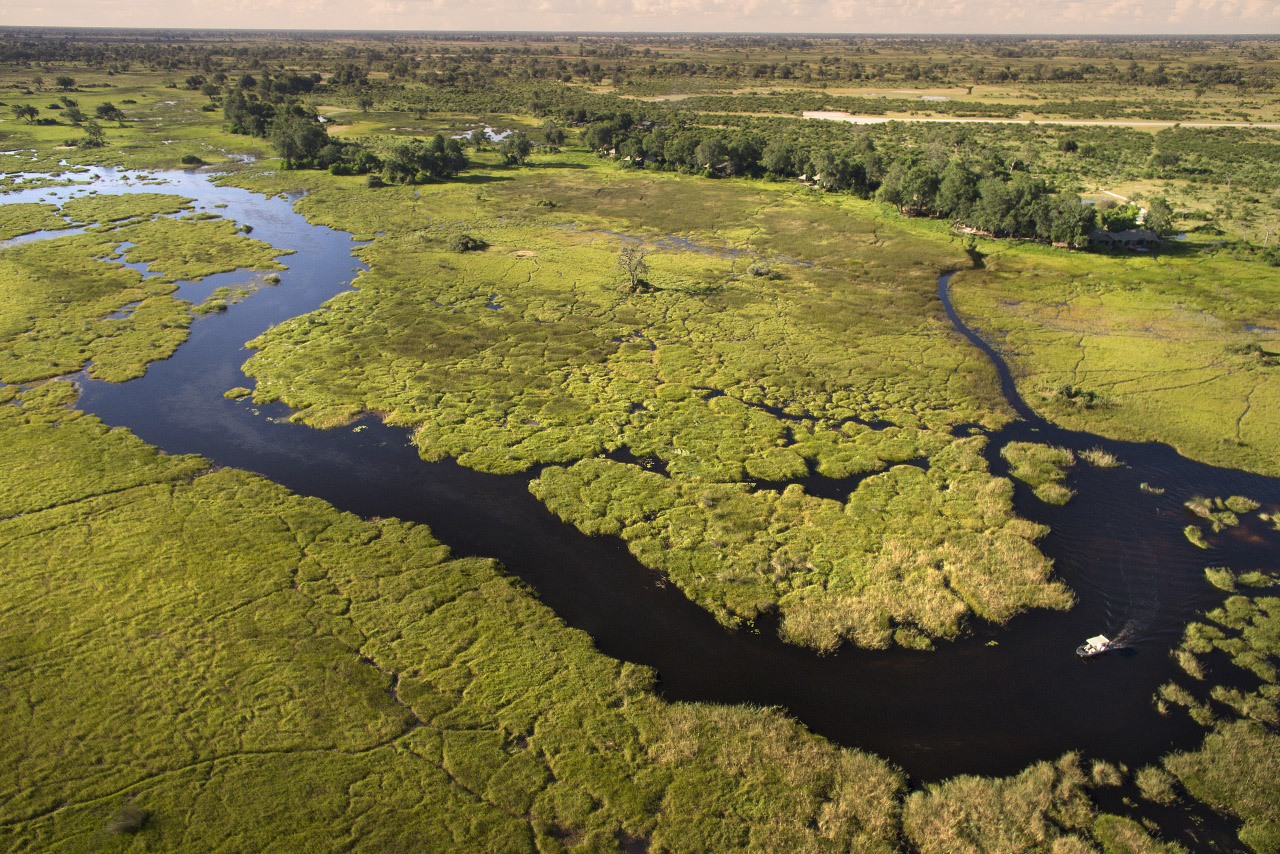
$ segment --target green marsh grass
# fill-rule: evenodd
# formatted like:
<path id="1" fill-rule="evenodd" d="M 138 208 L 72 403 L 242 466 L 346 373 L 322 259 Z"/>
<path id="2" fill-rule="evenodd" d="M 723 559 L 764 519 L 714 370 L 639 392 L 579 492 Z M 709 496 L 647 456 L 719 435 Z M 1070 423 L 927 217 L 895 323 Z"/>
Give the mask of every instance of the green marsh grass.
<path id="1" fill-rule="evenodd" d="M 1012 442 L 1002 447 L 1000 453 L 1011 465 L 1011 475 L 1031 486 L 1036 496 L 1044 502 L 1064 506 L 1074 495 L 1074 491 L 1062 484 L 1068 469 L 1076 463 L 1075 454 L 1069 449 L 1028 442 Z"/>
<path id="2" fill-rule="evenodd" d="M 1280 476 L 1280 441 L 1280 369 L 1261 362 L 1236 346 L 1252 342 L 1275 352 L 1280 346 L 1279 333 L 1256 330 L 1273 324 L 1275 303 L 1280 300 L 1280 270 L 1258 262 L 1233 259 L 1204 244 L 1189 243 L 1181 250 L 1147 256 L 1107 257 L 1035 247 L 1003 247 L 982 271 L 964 271 L 952 284 L 953 301 L 967 322 L 1000 337 L 1024 398 L 1046 417 L 1068 427 L 1127 440 L 1169 442 L 1186 455 L 1211 463 Z M 1067 387 L 1087 390 L 1105 400 L 1105 405 L 1079 406 L 1081 397 L 1068 398 L 1049 391 Z"/>
<path id="3" fill-rule="evenodd" d="M 0 240 L 6 240 L 21 235 L 43 230 L 57 230 L 71 228 L 71 224 L 57 214 L 57 205 L 37 203 L 10 203 L 0 205 Z"/>
<path id="4" fill-rule="evenodd" d="M 614 850 L 620 837 L 646 841 L 657 851 L 894 850 L 904 779 L 880 759 L 832 746 L 770 709 L 663 703 L 652 692 L 654 673 L 600 656 L 585 635 L 569 629 L 490 560 L 452 558 L 425 528 L 390 520 L 364 521 L 240 471 L 215 470 L 197 457 L 165 457 L 127 433 L 64 407 L 71 385 L 57 382 L 18 395 L 24 405 L 0 407 L 0 449 L 8 473 L 0 490 L 0 547 L 6 612 L 25 618 L 0 621 L 0 648 L 8 665 L 0 712 L 9 736 L 0 781 L 0 843 L 6 848 L 177 849 L 196 831 L 202 847 L 322 847 L 339 838 L 357 839 L 353 850 L 546 851 L 571 838 L 596 850 Z"/>
<path id="5" fill-rule="evenodd" d="M 90 376 L 118 382 L 143 375 L 148 362 L 169 356 L 186 338 L 192 315 L 190 305 L 171 296 L 177 279 L 191 279 L 240 268 L 285 269 L 275 258 L 285 252 L 235 233 L 233 223 L 220 219 L 211 221 L 145 220 L 132 214 L 156 210 L 157 200 L 131 195 L 109 197 L 105 212 L 130 217 L 135 221 L 111 230 L 58 237 L 0 251 L 0 382 L 21 383 L 74 373 L 90 362 Z M 148 278 L 109 259 L 124 241 L 138 243 L 123 253 L 128 262 L 147 262 L 158 276 Z M 160 196 L 164 200 L 188 201 L 175 196 Z M 137 199 L 139 207 L 126 206 Z"/>
<path id="6" fill-rule="evenodd" d="M 454 560 L 422 527 L 356 519 L 240 472 L 214 471 L 196 457 L 171 458 L 71 410 L 73 387 L 56 381 L 25 391 L 0 385 L 0 454 L 0 550 L 5 570 L 0 642 L 7 668 L 0 723 L 14 737 L 0 773 L 0 845 L 17 850 L 162 850 L 325 849 L 339 839 L 353 850 L 562 851 L 644 846 L 654 851 L 932 851 L 1173 852 L 1128 818 L 1090 815 L 1074 757 L 1002 779 L 956 778 L 908 795 L 903 776 L 877 757 L 833 747 L 771 710 L 662 703 L 651 693 L 654 673 L 604 658 L 487 560 Z M 692 504 L 669 530 L 688 539 L 711 527 L 747 562 L 693 581 L 716 609 L 754 599 L 717 593 L 742 573 L 769 602 L 787 579 L 826 573 L 818 550 L 755 549 L 771 537 L 748 512 L 767 506 L 796 541 L 811 539 L 842 503 L 753 490 L 746 484 L 815 469 L 831 476 L 867 474 L 839 531 L 859 542 L 918 517 L 926 523 L 875 557 L 885 586 L 868 638 L 922 646 L 931 636 L 893 609 L 916 608 L 945 630 L 981 596 L 938 594 L 931 538 L 963 529 L 983 544 L 1009 509 L 1010 488 L 978 462 L 963 474 L 945 462 L 957 423 L 998 427 L 1012 416 L 997 394 L 994 372 L 949 330 L 933 292 L 936 272 L 965 260 L 940 223 L 905 222 L 875 205 L 778 184 L 624 171 L 568 149 L 525 171 L 496 168 L 488 152 L 459 184 L 365 191 L 363 180 L 240 165 L 226 180 L 271 192 L 306 188 L 300 211 L 373 240 L 357 292 L 260 340 L 258 400 L 291 399 L 309 424 L 337 425 L 372 407 L 417 430 L 422 452 L 501 472 L 550 461 L 574 469 L 602 450 L 623 447 L 666 460 L 671 482 L 614 489 L 603 475 L 584 487 L 585 525 L 653 526 L 628 507 L 651 492 Z M 1236 343 L 1278 349 L 1243 327 L 1274 300 L 1271 274 L 1218 253 L 1165 259 L 1113 258 L 986 244 L 988 277 L 966 271 L 955 283 L 956 302 L 978 328 L 1002 330 L 1026 397 L 1056 420 L 1121 437 L 1164 438 L 1202 459 L 1273 471 L 1275 370 Z M 190 311 L 99 258 L 114 251 L 115 231 L 0 260 L 0 379 L 25 382 L 76 370 L 90 358 L 98 375 L 123 380 L 171 351 Z M 152 71 L 105 73 L 79 65 L 46 69 L 108 86 L 76 94 L 87 112 L 107 98 L 127 106 L 128 127 L 108 129 L 107 149 L 57 151 L 72 130 L 0 121 L 5 148 L 35 147 L 37 160 L 0 154 L 0 169 L 49 171 L 41 186 L 61 183 L 59 158 L 139 168 L 223 161 L 226 151 L 266 154 L 263 141 L 226 133 L 199 93 L 169 87 Z M 1240 838 L 1256 851 L 1276 850 L 1277 738 L 1265 706 L 1279 699 L 1269 681 L 1250 696 L 1219 690 L 1206 702 L 1225 716 L 1201 748 L 1166 762 L 1190 794 L 1245 821 Z M 158 211 L 135 208 L 125 215 L 167 277 L 272 260 L 248 248 L 212 253 L 144 220 Z M 1195 657 L 1229 652 L 1254 674 L 1267 674 L 1266 623 L 1233 600 L 1219 624 L 1188 627 Z M 605 273 L 622 236 L 635 234 L 654 245 L 657 291 L 640 304 L 619 299 Z M 0 232 L 66 225 L 49 210 L 3 208 Z M 797 633 L 830 644 L 846 627 L 820 601 Z M 447 255 L 447 238 L 464 224 L 495 246 L 483 259 Z M 348 114 L 351 134 L 389 133 L 405 113 Z M 12 67 L 0 76 L 18 86 L 5 100 L 43 105 L 50 93 L 22 96 L 33 70 Z M 1007 519 L 1011 543 L 1035 541 L 1035 527 Z M 952 503 L 937 494 L 961 480 L 969 496 Z M 531 126 L 531 117 L 485 116 L 486 122 Z M 1028 388 L 1077 389 L 1039 402 Z M 674 234 L 701 248 L 681 251 L 661 242 Z M 1045 568 L 1031 546 L 1014 564 Z M 477 117 L 437 114 L 465 131 Z M 148 310 L 105 319 L 140 298 Z M 750 275 L 752 263 L 783 273 L 780 279 Z M 899 465 L 925 456 L 930 472 Z M 849 418 L 894 424 L 870 431 Z"/>

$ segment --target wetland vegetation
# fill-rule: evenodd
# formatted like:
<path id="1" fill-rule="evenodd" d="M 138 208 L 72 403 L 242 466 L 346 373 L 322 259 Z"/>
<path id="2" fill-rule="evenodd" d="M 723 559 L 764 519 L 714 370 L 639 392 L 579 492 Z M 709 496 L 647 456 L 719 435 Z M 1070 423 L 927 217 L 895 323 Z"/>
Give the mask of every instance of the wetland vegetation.
<path id="1" fill-rule="evenodd" d="M 1131 461 L 1106 440 L 1161 441 L 1200 461 L 1280 476 L 1279 271 L 1270 244 L 1280 149 L 1273 129 L 892 123 L 864 127 L 800 118 L 804 109 L 943 117 L 1270 120 L 1279 63 L 1271 40 L 1080 42 L 933 40 L 353 36 L 348 45 L 315 37 L 73 37 L 53 43 L 11 30 L 0 43 L 1 167 L 0 284 L 0 565 L 5 566 L 0 645 L 0 838 L 10 850 L 302 849 L 536 851 L 1280 851 L 1279 776 L 1275 563 L 1210 568 L 1198 583 L 1223 603 L 1189 623 L 1173 655 L 1181 671 L 1150 700 L 1161 715 L 1190 714 L 1205 734 L 1138 769 L 1075 753 L 1040 757 L 1009 776 L 912 779 L 887 757 L 831 743 L 775 707 L 669 702 L 653 669 L 607 657 L 488 556 L 452 554 L 446 532 L 391 518 L 361 518 L 196 455 L 168 455 L 78 409 L 73 375 L 125 383 L 174 353 L 200 325 L 246 310 L 294 249 L 251 237 L 252 224 L 158 181 L 155 170 L 211 164 L 216 183 L 289 198 L 307 219 L 362 239 L 355 287 L 251 340 L 243 371 L 219 393 L 321 430 L 370 414 L 410 431 L 419 455 L 495 475 L 527 473 L 531 495 L 584 534 L 619 539 L 642 565 L 734 631 L 767 630 L 818 654 L 856 646 L 908 657 L 979 635 L 998 645 L 1010 620 L 1051 620 L 1078 600 L 1047 554 L 1049 529 L 1018 490 L 1058 506 Z M 1210 550 L 1234 537 L 1272 543 L 1277 495 L 1197 497 L 1198 484 L 1164 484 L 1191 541 Z M 1078 450 L 1002 431 L 1019 420 L 991 365 L 953 327 L 937 294 L 938 274 L 952 270 L 955 308 L 1009 363 L 1023 399 L 1047 422 L 1083 432 Z M 1091 226 L 1153 213 L 1187 238 L 1141 254 L 1076 252 Z M 86 115 L 110 116 L 97 147 L 64 145 Z M 96 191 L 104 166 L 122 169 L 128 192 Z"/>

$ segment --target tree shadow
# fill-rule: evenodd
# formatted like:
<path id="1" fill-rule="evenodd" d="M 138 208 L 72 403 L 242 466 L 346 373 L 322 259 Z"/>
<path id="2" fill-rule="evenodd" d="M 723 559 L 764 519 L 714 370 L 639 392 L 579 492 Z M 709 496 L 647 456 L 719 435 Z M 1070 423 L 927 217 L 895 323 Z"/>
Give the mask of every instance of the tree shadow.
<path id="1" fill-rule="evenodd" d="M 477 185 L 498 182 L 511 181 L 515 179 L 510 175 L 468 174 L 455 177 L 450 183 Z"/>
<path id="2" fill-rule="evenodd" d="M 671 286 L 667 287 L 653 286 L 652 292 L 664 291 L 683 294 L 687 296 L 702 297 L 719 295 L 724 291 L 724 285 L 720 283 L 702 283 L 679 286 Z"/>

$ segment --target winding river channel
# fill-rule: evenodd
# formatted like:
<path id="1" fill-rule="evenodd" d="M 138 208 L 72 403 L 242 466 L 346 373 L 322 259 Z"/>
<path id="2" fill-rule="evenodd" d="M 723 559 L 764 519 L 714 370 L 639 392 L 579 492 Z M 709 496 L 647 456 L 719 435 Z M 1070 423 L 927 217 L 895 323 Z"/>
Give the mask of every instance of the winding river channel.
<path id="1" fill-rule="evenodd" d="M 930 652 L 845 650 L 824 657 L 779 641 L 771 625 L 731 633 L 631 556 L 618 538 L 589 538 L 551 515 L 526 489 L 531 476 L 484 475 L 450 462 L 428 463 L 419 459 L 406 432 L 369 417 L 347 428 L 323 431 L 288 423 L 288 409 L 223 399 L 224 390 L 247 383 L 239 368 L 251 354 L 243 344 L 272 325 L 319 307 L 349 286 L 359 268 L 351 235 L 306 223 L 289 200 L 216 185 L 197 173 L 161 173 L 145 184 L 121 172 L 93 170 L 91 186 L 11 192 L 6 201 L 60 200 L 87 190 L 175 192 L 198 199 L 197 207 L 252 225 L 254 237 L 294 251 L 278 286 L 261 290 L 224 313 L 195 320 L 188 342 L 138 380 L 116 385 L 79 377 L 81 408 L 171 453 L 198 453 L 223 466 L 240 467 L 364 517 L 384 516 L 424 523 L 458 554 L 496 557 L 571 626 L 589 633 L 603 654 L 656 667 L 667 699 L 776 705 L 831 740 L 884 755 L 921 782 L 961 773 L 1007 774 L 1070 750 L 1139 767 L 1173 748 L 1194 748 L 1203 732 L 1180 711 L 1163 718 L 1152 709 L 1152 694 L 1176 672 L 1169 654 L 1187 623 L 1224 598 L 1203 577 L 1206 564 L 1275 571 L 1278 537 L 1254 517 L 1214 538 L 1215 549 L 1205 553 L 1184 540 L 1190 495 L 1248 495 L 1273 509 L 1280 504 L 1280 481 L 1189 461 L 1163 445 L 1122 443 L 1057 428 L 1036 417 L 1018 397 L 1008 368 L 995 351 L 963 324 L 950 304 L 948 275 L 938 282 L 942 310 L 999 371 L 1004 393 L 1023 418 L 992 436 L 988 456 L 995 473 L 1007 471 L 996 450 L 1010 439 L 1047 442 L 1081 450 L 1102 446 L 1126 464 L 1113 470 L 1076 465 L 1067 483 L 1079 493 L 1065 508 L 1041 504 L 1019 483 L 1015 497 L 1018 513 L 1052 527 L 1041 546 L 1080 601 L 1072 611 L 1027 613 L 1004 627 L 977 626 L 973 636 Z M 1125 639 L 1128 650 L 1085 663 L 1072 652 L 1085 637 L 1100 633 Z M 182 285 L 178 296 L 198 301 L 214 287 L 254 278 L 243 271 Z M 1143 481 L 1167 490 L 1158 496 L 1138 489 Z"/>

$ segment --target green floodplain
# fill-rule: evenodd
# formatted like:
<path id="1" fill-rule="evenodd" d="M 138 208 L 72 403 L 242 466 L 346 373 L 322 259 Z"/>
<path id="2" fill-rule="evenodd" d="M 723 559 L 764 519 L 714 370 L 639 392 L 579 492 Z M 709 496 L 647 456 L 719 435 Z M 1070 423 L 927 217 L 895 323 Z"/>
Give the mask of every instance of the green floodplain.
<path id="1" fill-rule="evenodd" d="M 731 630 L 776 613 L 784 640 L 825 653 L 848 643 L 912 656 L 1028 611 L 1071 608 L 1075 597 L 1037 545 L 1048 531 L 1014 512 L 1014 483 L 990 471 L 984 435 L 1015 419 L 990 364 L 953 330 L 937 297 L 937 275 L 952 269 L 955 307 L 1011 364 L 1022 398 L 1049 422 L 1115 439 L 1165 441 L 1193 460 L 1280 476 L 1280 132 L 1264 125 L 1277 117 L 1280 43 L 1272 40 L 811 39 L 46 33 L 0 30 L 0 194 L 67 184 L 83 166 L 219 170 L 217 181 L 271 195 L 303 191 L 298 212 L 369 242 L 353 289 L 257 338 L 234 397 L 289 404 L 297 421 L 325 430 L 370 412 L 410 429 L 421 455 L 493 473 L 538 472 L 528 488 L 552 513 L 588 534 L 612 537 Z M 777 709 L 672 703 L 657 696 L 651 670 L 604 656 L 491 559 L 454 557 L 424 526 L 351 516 L 250 474 L 163 453 L 76 410 L 75 374 L 124 383 L 173 354 L 202 316 L 253 294 L 221 290 L 199 305 L 175 297 L 178 282 L 245 268 L 268 284 L 289 253 L 159 187 L 155 192 L 0 205 L 0 240 L 65 229 L 67 235 L 0 245 L 0 585 L 0 844 L 12 851 L 655 851 L 1179 852 L 1178 816 L 1214 810 L 1232 824 L 1237 851 L 1280 852 L 1280 605 L 1272 574 L 1206 568 L 1224 604 L 1190 625 L 1174 654 L 1185 676 L 1162 687 L 1152 705 L 1205 726 L 1202 746 L 1140 769 L 1072 753 L 1004 778 L 961 777 L 919 785 L 883 757 L 827 743 Z M 1106 453 L 1015 441 L 997 452 L 1043 502 L 1080 501 L 1066 484 L 1073 467 L 1121 465 Z M 1269 509 L 1240 495 L 1189 501 L 1199 538 Z M 1166 237 L 1158 252 L 1087 252 L 1090 229 L 1139 226 Z M 779 485 L 812 474 L 851 480 L 844 502 Z M 866 127 L 802 118 L 806 109 L 898 118 Z"/>

